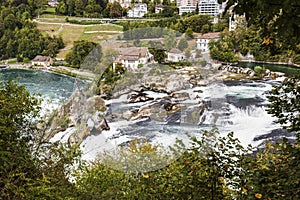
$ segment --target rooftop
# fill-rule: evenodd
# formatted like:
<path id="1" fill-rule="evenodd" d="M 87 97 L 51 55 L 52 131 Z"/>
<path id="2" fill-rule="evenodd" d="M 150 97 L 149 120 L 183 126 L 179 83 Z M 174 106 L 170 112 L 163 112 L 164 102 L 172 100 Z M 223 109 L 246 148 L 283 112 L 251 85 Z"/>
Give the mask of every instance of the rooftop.
<path id="1" fill-rule="evenodd" d="M 181 51 L 180 50 L 176 48 L 172 48 L 169 52 L 169 53 L 180 54 L 183 52 Z"/>
<path id="2" fill-rule="evenodd" d="M 51 57 L 47 56 L 38 55 L 31 61 L 36 62 L 49 62 L 51 59 Z"/>
<path id="3" fill-rule="evenodd" d="M 215 39 L 220 37 L 220 32 L 209 32 L 211 33 L 199 34 L 194 34 L 195 39 L 196 38 L 205 39 Z"/>

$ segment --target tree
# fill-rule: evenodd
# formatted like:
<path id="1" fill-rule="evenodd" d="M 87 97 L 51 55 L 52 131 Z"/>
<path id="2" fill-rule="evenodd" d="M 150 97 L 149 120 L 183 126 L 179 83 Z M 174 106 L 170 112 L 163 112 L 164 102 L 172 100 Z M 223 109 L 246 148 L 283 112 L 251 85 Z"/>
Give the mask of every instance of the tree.
<path id="1" fill-rule="evenodd" d="M 59 13 L 63 15 L 66 15 L 68 12 L 67 7 L 64 1 L 60 1 L 56 8 L 55 8 L 57 13 Z"/>
<path id="2" fill-rule="evenodd" d="M 109 9 L 109 13 L 111 18 L 117 18 L 122 17 L 123 9 L 120 4 L 120 3 L 116 1 L 112 2 L 114 3 L 108 4 L 107 5 Z"/>
<path id="3" fill-rule="evenodd" d="M 37 123 L 42 123 L 39 119 L 40 101 L 37 97 L 32 96 L 26 89 L 25 86 L 19 86 L 15 81 L 8 81 L 6 82 L 0 82 L 0 161 L 0 199 L 67 199 L 77 197 L 74 185 L 68 181 L 66 175 L 71 167 L 74 163 L 74 158 L 79 155 L 78 148 L 67 148 L 57 144 L 46 143 L 43 131 L 37 128 Z"/>
<path id="4" fill-rule="evenodd" d="M 197 1 L 195 13 L 198 14 L 199 14 L 199 3 Z"/>
<path id="5" fill-rule="evenodd" d="M 242 15 L 245 13 L 248 25 L 256 25 L 262 29 L 262 38 L 269 38 L 271 41 L 276 39 L 283 41 L 283 43 L 291 49 L 295 49 L 296 45 L 300 43 L 300 35 L 298 34 L 300 31 L 298 13 L 300 13 L 300 5 L 299 1 L 295 0 L 282 1 L 244 0 L 233 0 L 227 2 L 225 13 L 231 6 L 235 5 L 233 11 L 238 14 Z M 225 0 L 218 0 L 219 3 L 225 2 Z"/>
<path id="6" fill-rule="evenodd" d="M 118 156 L 113 156 L 106 154 L 99 156 L 99 161 L 92 166 L 85 169 L 82 174 L 77 180 L 78 186 L 83 196 L 91 199 L 96 196 L 105 199 L 112 199 L 116 198 L 125 199 L 231 199 L 238 196 L 236 191 L 240 191 L 241 184 L 239 184 L 244 175 L 239 167 L 247 150 L 242 147 L 237 139 L 234 139 L 231 132 L 226 138 L 216 138 L 216 129 L 210 132 L 204 131 L 203 136 L 199 140 L 191 136 L 191 144 L 189 148 L 185 149 L 184 145 L 179 141 L 177 145 L 173 150 L 174 154 L 180 153 L 177 159 L 170 159 L 170 156 L 165 156 L 157 146 L 153 146 L 147 142 L 139 140 L 134 140 L 128 144 L 128 147 L 121 148 L 118 152 Z M 130 171 L 136 169 L 140 166 L 151 167 L 163 163 L 167 162 L 165 167 L 154 171 Z M 104 167 L 108 164 L 114 168 Z M 154 155 L 150 160 L 148 155 Z M 113 169 L 122 169 L 122 171 L 118 170 Z M 144 157 L 138 155 L 145 155 Z"/>
<path id="7" fill-rule="evenodd" d="M 238 60 L 238 56 L 235 51 L 234 44 L 234 39 L 233 35 L 229 32 L 224 32 L 220 35 L 220 39 L 218 40 L 212 40 L 209 42 L 209 46 L 210 54 L 211 58 L 217 60 L 224 62 L 237 62 Z"/>
<path id="8" fill-rule="evenodd" d="M 179 41 L 178 45 L 178 49 L 182 51 L 188 47 L 188 43 L 186 39 L 187 38 L 183 38 Z"/>
<path id="9" fill-rule="evenodd" d="M 268 112 L 274 116 L 278 117 L 278 122 L 290 131 L 294 131 L 298 134 L 298 138 L 300 138 L 299 132 L 300 130 L 300 115 L 299 117 L 300 109 L 300 83 L 298 79 L 294 78 L 287 78 L 283 83 L 276 87 L 271 90 L 268 98 L 270 102 Z"/>
<path id="10" fill-rule="evenodd" d="M 186 29 L 185 33 L 185 37 L 189 40 L 194 38 L 193 33 L 192 27 L 191 29 L 190 27 Z"/>
<path id="11" fill-rule="evenodd" d="M 159 63 L 163 63 L 167 57 L 167 54 L 166 54 L 164 49 L 156 49 L 152 48 L 151 50 L 150 48 L 150 53 L 153 54 L 154 58 L 154 60 L 158 62 Z"/>
<path id="12" fill-rule="evenodd" d="M 0 83 L 0 150 L 0 159 L 1 163 L 0 168 L 0 198 L 8 199 L 22 197 L 22 191 L 17 191 L 16 188 L 20 187 L 25 178 L 28 177 L 34 176 L 32 169 L 35 168 L 32 161 L 28 143 L 31 139 L 30 134 L 32 130 L 31 126 L 33 118 L 37 117 L 39 108 L 37 99 L 31 97 L 29 92 L 25 90 L 25 86 L 19 86 L 13 81 L 2 83 Z"/>
<path id="13" fill-rule="evenodd" d="M 79 41 L 75 41 L 72 48 L 71 52 L 66 55 L 66 62 L 68 62 L 71 66 L 78 69 L 83 62 L 86 57 L 97 45 L 96 43 L 82 40 Z"/>
<path id="14" fill-rule="evenodd" d="M 202 31 L 203 26 L 206 25 L 207 25 L 209 30 L 212 25 L 211 20 L 209 15 L 192 15 L 194 16 L 187 17 L 184 21 L 187 27 L 191 28 L 194 32 L 200 33 L 204 33 Z"/>
<path id="15" fill-rule="evenodd" d="M 164 39 L 164 45 L 167 50 L 169 50 L 175 47 L 176 45 L 176 36 L 175 31 L 171 30 L 167 30 L 167 29 L 163 31 L 165 32 Z"/>

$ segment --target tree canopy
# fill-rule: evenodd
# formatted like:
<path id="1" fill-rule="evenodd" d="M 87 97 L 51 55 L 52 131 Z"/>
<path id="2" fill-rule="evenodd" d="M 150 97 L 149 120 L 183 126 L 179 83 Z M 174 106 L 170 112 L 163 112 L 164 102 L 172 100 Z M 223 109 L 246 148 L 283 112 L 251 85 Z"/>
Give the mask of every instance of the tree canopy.
<path id="1" fill-rule="evenodd" d="M 296 45 L 300 43 L 300 34 L 299 36 L 300 28 L 300 19 L 299 15 L 300 11 L 300 1 L 296 0 L 287 0 L 283 1 L 275 0 L 229 0 L 218 0 L 219 3 L 225 2 L 227 1 L 227 3 L 225 11 L 227 11 L 231 6 L 235 6 L 234 7 L 233 11 L 238 14 L 242 15 L 245 13 L 246 18 L 249 25 L 256 25 L 262 29 L 262 37 L 271 42 L 276 39 L 284 42 L 291 49 L 295 50 Z"/>
<path id="2" fill-rule="evenodd" d="M 36 14 L 39 4 L 34 4 L 40 1 L 30 1 L 22 3 L 17 3 L 20 1 L 4 1 L 0 9 L 1 13 L 0 20 L 0 59 L 5 59 L 17 57 L 20 62 L 25 60 L 32 59 L 39 54 L 48 55 L 54 57 L 58 53 L 59 49 L 63 48 L 64 44 L 61 38 L 46 36 L 42 35 L 37 29 L 35 23 L 31 20 Z M 5 5 L 6 7 L 2 6 Z"/>
<path id="3" fill-rule="evenodd" d="M 66 63 L 67 61 L 70 65 L 70 66 L 75 68 L 79 68 L 81 64 L 85 61 L 85 59 L 92 51 L 97 45 L 96 43 L 82 40 L 78 41 L 75 41 L 72 48 L 71 52 L 66 55 Z M 98 49 L 97 47 L 96 52 L 99 54 L 97 55 L 93 55 L 89 57 L 90 61 L 93 62 L 99 62 L 102 56 L 102 52 L 100 45 Z"/>

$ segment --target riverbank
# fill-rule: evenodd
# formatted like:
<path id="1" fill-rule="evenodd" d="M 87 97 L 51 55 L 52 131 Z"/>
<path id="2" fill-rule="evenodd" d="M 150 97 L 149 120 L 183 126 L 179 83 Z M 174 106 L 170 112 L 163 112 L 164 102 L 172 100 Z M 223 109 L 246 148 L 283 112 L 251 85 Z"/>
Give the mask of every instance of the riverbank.
<path id="1" fill-rule="evenodd" d="M 289 67 L 293 67 L 300 68 L 300 65 L 299 65 L 292 63 L 278 62 L 262 61 L 258 61 L 254 60 L 244 59 L 245 60 L 241 60 L 238 62 L 249 63 L 254 63 L 263 64 L 278 65 L 285 65 Z"/>
<path id="2" fill-rule="evenodd" d="M 48 67 L 40 66 L 34 66 L 30 64 L 26 64 L 22 63 L 23 64 L 7 64 L 4 69 L 17 69 L 36 70 L 43 70 L 60 74 L 78 78 L 88 80 L 94 80 L 95 76 L 96 76 L 95 74 L 85 70 L 80 69 L 76 69 L 63 66 L 52 66 Z"/>

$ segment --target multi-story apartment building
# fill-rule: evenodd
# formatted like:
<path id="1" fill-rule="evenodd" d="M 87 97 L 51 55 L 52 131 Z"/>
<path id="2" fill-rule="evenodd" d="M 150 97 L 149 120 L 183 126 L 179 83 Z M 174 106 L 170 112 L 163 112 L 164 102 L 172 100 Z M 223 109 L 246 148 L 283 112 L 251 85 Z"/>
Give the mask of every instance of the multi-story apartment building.
<path id="1" fill-rule="evenodd" d="M 217 0 L 200 0 L 199 3 L 199 14 L 207 14 L 213 16 L 215 16 L 219 14 L 221 9 L 222 9 L 222 6 L 219 4 L 218 4 Z"/>
<path id="2" fill-rule="evenodd" d="M 187 12 L 192 12 L 196 10 L 197 4 L 199 8 L 199 14 L 205 14 L 213 16 L 215 16 L 222 12 L 223 10 L 223 5 L 219 4 L 218 4 L 217 0 L 178 0 L 177 5 L 179 9 L 179 15 L 182 15 L 182 13 Z"/>

